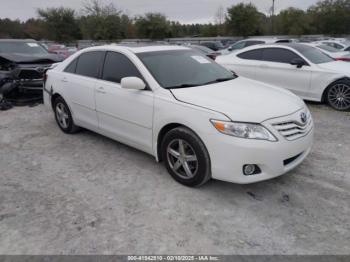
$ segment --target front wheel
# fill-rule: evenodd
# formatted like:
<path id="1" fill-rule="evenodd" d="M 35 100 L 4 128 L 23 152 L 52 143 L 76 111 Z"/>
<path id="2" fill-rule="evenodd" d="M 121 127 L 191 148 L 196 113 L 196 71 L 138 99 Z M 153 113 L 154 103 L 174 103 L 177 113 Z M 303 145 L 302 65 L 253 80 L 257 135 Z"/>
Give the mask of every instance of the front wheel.
<path id="1" fill-rule="evenodd" d="M 211 175 L 210 158 L 205 146 L 198 136 L 188 129 L 183 127 L 179 127 L 172 130 L 167 133 L 164 138 L 161 146 L 162 154 L 162 158 L 169 173 L 176 181 L 184 185 L 192 187 L 197 187 L 203 185 L 210 179 Z"/>
<path id="2" fill-rule="evenodd" d="M 339 111 L 349 111 L 350 109 L 350 80 L 341 80 L 333 83 L 328 89 L 326 93 L 326 99 L 329 105 L 333 108 Z"/>

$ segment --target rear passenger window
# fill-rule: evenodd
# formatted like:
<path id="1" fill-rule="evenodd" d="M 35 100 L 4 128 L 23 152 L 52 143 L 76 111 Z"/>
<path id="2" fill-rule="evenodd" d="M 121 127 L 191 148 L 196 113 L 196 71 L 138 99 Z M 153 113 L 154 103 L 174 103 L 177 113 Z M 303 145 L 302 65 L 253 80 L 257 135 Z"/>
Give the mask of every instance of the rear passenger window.
<path id="1" fill-rule="evenodd" d="M 242 59 L 253 60 L 261 60 L 262 56 L 262 49 L 255 49 L 257 50 L 253 50 L 242 53 L 237 55 L 237 57 L 238 57 Z"/>
<path id="2" fill-rule="evenodd" d="M 85 53 L 79 56 L 76 69 L 76 74 L 94 78 L 98 78 L 99 70 L 104 53 L 105 52 L 96 51 L 95 52 L 91 52 Z"/>
<path id="3" fill-rule="evenodd" d="M 293 52 L 289 50 L 280 48 L 264 48 L 262 54 L 262 60 L 265 61 L 283 63 L 287 63 L 289 64 L 293 59 L 297 58 L 302 59 L 302 58 Z"/>
<path id="4" fill-rule="evenodd" d="M 245 47 L 246 43 L 246 41 L 241 41 L 243 42 L 239 42 L 237 43 L 232 45 L 231 48 L 232 50 L 241 49 Z"/>
<path id="5" fill-rule="evenodd" d="M 126 56 L 119 53 L 113 52 L 108 52 L 106 56 L 103 72 L 102 79 L 108 81 L 114 82 L 116 83 L 120 83 L 122 78 L 127 77 L 137 77 L 142 78 L 142 77 L 138 70 L 135 66 Z"/>
<path id="6" fill-rule="evenodd" d="M 64 72 L 71 73 L 75 73 L 78 59 L 73 60 L 65 69 Z"/>

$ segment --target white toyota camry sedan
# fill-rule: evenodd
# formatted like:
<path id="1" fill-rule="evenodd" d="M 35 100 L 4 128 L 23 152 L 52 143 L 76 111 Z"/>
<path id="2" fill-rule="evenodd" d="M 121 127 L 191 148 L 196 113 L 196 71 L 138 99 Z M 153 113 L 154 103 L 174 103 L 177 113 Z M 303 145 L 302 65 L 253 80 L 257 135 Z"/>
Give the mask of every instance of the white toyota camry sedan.
<path id="1" fill-rule="evenodd" d="M 112 45 L 84 49 L 47 72 L 44 89 L 44 103 L 53 110 L 58 125 L 64 133 L 74 133 L 81 127 L 91 130 L 153 155 L 157 161 L 163 161 L 168 171 L 175 180 L 187 186 L 200 186 L 211 178 L 238 183 L 251 183 L 276 177 L 283 174 L 299 165 L 309 153 L 313 140 L 313 121 L 309 111 L 302 100 L 288 91 L 237 76 L 212 60 L 186 47 L 172 46 L 154 46 L 132 47 Z"/>
<path id="2" fill-rule="evenodd" d="M 318 49 L 304 44 L 287 43 L 285 44 L 263 45 L 250 47 L 238 52 L 223 56 L 219 56 L 216 60 L 218 63 L 235 72 L 239 75 L 269 84 L 285 88 L 293 92 L 297 95 L 306 100 L 322 102 L 326 102 L 332 107 L 337 110 L 346 111 L 350 110 L 350 63 L 335 60 Z"/>

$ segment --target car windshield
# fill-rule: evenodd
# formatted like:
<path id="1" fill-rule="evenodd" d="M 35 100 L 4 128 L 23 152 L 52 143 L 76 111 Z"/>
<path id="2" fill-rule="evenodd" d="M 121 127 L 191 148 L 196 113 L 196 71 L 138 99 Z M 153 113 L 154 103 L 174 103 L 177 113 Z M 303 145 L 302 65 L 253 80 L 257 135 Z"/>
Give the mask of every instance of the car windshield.
<path id="1" fill-rule="evenodd" d="M 210 59 L 192 50 L 173 50 L 169 51 L 162 51 L 139 53 L 137 55 L 160 85 L 164 88 L 168 89 L 193 87 L 231 80 L 236 77 L 233 73 L 227 70 Z"/>
<path id="2" fill-rule="evenodd" d="M 190 46 L 190 47 L 196 50 L 202 51 L 203 53 L 208 54 L 213 53 L 213 50 L 210 49 L 204 46 L 201 46 L 194 45 Z"/>
<path id="3" fill-rule="evenodd" d="M 330 46 L 326 45 L 318 45 L 317 47 L 326 51 L 334 53 L 337 52 L 339 52 L 339 50 Z"/>
<path id="4" fill-rule="evenodd" d="M 37 43 L 35 42 L 12 42 L 8 41 L 10 42 L 0 42 L 0 53 L 11 53 L 30 54 L 46 54 L 48 53 L 46 49 Z"/>
<path id="5" fill-rule="evenodd" d="M 326 63 L 331 62 L 335 60 L 318 49 L 314 47 L 309 46 L 300 44 L 296 44 L 292 46 L 303 55 L 310 61 L 315 64 L 316 64 Z"/>

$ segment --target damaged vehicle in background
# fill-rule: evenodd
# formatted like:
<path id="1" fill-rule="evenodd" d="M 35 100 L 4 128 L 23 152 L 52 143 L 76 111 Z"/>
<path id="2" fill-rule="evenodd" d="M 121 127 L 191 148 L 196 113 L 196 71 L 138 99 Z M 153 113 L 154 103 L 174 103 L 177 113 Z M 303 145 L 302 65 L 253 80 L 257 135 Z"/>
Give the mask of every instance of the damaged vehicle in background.
<path id="1" fill-rule="evenodd" d="M 12 104 L 17 105 L 39 102 L 42 100 L 42 92 L 44 72 L 55 63 L 63 61 L 57 54 L 51 54 L 42 46 L 34 40 L 0 39 L 0 109 L 4 110 L 10 108 Z"/>

